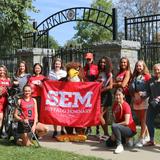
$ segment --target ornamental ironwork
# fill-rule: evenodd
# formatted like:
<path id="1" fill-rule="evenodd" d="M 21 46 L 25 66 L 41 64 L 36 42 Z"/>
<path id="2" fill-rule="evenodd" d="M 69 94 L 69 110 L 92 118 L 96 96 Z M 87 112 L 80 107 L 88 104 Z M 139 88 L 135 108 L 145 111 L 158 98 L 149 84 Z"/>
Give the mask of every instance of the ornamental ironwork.
<path id="1" fill-rule="evenodd" d="M 41 39 L 42 36 L 47 35 L 48 37 L 49 30 L 57 26 L 68 22 L 79 21 L 84 21 L 94 23 L 105 28 L 111 32 L 112 32 L 113 36 L 113 40 L 116 40 L 117 38 L 117 23 L 116 8 L 112 9 L 112 14 L 105 12 L 105 11 L 93 8 L 85 7 L 77 7 L 73 8 L 69 8 L 58 12 L 50 16 L 43 21 L 39 24 L 35 26 L 34 27 L 34 28 L 36 32 L 33 33 L 34 40 L 33 38 L 33 47 L 36 47 L 37 42 Z M 97 16 L 92 16 L 93 14 Z M 104 17 L 103 19 L 99 17 Z"/>

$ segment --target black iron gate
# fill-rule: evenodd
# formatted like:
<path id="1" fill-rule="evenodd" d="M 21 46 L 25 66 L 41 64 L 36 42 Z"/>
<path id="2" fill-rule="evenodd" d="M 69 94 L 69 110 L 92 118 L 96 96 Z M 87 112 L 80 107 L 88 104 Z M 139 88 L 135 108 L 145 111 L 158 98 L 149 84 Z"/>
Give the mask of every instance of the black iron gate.
<path id="1" fill-rule="evenodd" d="M 52 58 L 56 58 L 58 57 L 62 59 L 64 63 L 71 62 L 71 61 L 80 62 L 83 67 L 85 63 L 84 54 L 88 53 L 86 52 L 91 52 L 95 53 L 94 52 L 92 48 L 86 48 L 79 46 L 74 46 L 70 45 L 70 46 L 58 49 L 59 50 L 56 50 L 55 56 Z"/>
<path id="2" fill-rule="evenodd" d="M 160 14 L 156 14 L 158 15 L 140 16 L 141 17 L 126 18 L 125 16 L 125 39 L 128 40 L 140 41 L 141 45 L 141 49 L 139 53 L 139 59 L 143 59 L 146 63 L 149 69 L 152 69 L 153 64 L 160 62 L 160 21 Z"/>

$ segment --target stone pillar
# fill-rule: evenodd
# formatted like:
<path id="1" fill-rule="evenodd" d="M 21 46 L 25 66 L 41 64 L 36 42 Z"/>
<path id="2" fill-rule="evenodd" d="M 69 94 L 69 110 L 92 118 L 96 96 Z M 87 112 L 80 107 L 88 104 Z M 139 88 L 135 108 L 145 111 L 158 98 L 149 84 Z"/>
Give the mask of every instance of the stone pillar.
<path id="1" fill-rule="evenodd" d="M 138 59 L 138 50 L 139 52 L 141 45 L 140 47 L 140 42 L 134 41 L 123 40 L 121 41 L 116 41 L 110 42 L 112 41 L 101 43 L 97 43 L 92 46 L 92 48 L 95 54 L 95 59 L 97 63 L 99 59 L 104 56 L 107 56 L 111 58 L 113 65 L 114 74 L 115 73 L 117 73 L 117 71 L 119 68 L 119 61 L 121 57 L 126 57 L 128 58 L 130 62 L 131 70 L 133 71 L 135 64 Z"/>
<path id="2" fill-rule="evenodd" d="M 55 54 L 55 50 L 54 49 L 38 48 L 26 48 L 24 49 L 18 49 L 16 54 L 17 58 L 17 62 L 19 63 L 21 61 L 26 61 L 28 68 L 29 66 L 29 71 L 32 72 L 33 66 L 36 63 L 40 63 L 46 70 L 46 67 L 49 71 L 51 68 L 52 62 L 52 58 Z M 46 65 L 47 63 L 47 67 Z"/>

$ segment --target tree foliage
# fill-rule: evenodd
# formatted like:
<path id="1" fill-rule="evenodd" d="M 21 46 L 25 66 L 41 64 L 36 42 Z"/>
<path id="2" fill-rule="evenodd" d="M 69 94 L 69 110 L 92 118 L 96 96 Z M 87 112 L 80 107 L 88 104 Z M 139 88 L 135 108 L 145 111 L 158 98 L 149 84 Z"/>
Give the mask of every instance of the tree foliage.
<path id="1" fill-rule="evenodd" d="M 118 0 L 116 7 L 119 9 L 119 13 L 123 15 L 124 16 L 128 17 L 143 16 L 147 15 L 156 14 L 159 12 L 160 6 L 160 1 L 158 0 Z"/>
<path id="2" fill-rule="evenodd" d="M 112 34 L 107 30 L 105 28 L 95 24 L 88 22 L 77 22 L 76 28 L 75 26 L 74 29 L 77 30 L 77 32 L 74 37 L 77 41 L 79 43 L 83 44 L 83 45 L 87 44 L 87 45 L 91 44 L 95 42 L 100 42 L 108 40 L 112 38 Z M 94 0 L 91 5 L 91 8 L 99 9 L 109 13 L 111 13 L 112 9 L 112 1 L 110 0 Z M 102 16 L 100 17 L 99 17 L 102 22 L 104 19 L 104 17 Z M 95 17 L 96 15 L 96 13 L 94 13 L 90 16 Z"/>
<path id="3" fill-rule="evenodd" d="M 32 5 L 32 0 L 0 0 L 0 45 L 1 53 L 3 50 L 3 54 L 7 52 L 9 49 L 13 47 L 13 48 L 17 47 L 25 31 L 31 30 L 32 27 L 29 22 L 29 16 L 27 16 L 27 11 L 29 10 L 36 11 L 36 10 Z"/>
<path id="4" fill-rule="evenodd" d="M 58 43 L 54 38 L 55 37 L 49 36 L 49 40 L 48 38 L 49 43 L 48 47 L 50 48 L 57 49 L 59 48 L 59 44 Z"/>
<path id="5" fill-rule="evenodd" d="M 71 46 L 76 46 L 74 47 L 80 46 L 82 45 L 78 43 L 76 39 L 71 39 L 67 41 L 64 45 L 64 47 Z"/>

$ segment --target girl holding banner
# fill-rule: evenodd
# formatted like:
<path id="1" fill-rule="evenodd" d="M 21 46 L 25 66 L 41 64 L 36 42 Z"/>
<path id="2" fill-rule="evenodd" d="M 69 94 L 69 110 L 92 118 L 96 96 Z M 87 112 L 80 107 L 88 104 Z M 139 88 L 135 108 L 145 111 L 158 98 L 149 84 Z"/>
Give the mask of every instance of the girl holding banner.
<path id="1" fill-rule="evenodd" d="M 49 73 L 49 77 L 47 77 L 51 80 L 56 80 L 56 81 L 61 79 L 62 78 L 67 76 L 67 73 L 64 69 L 62 61 L 60 58 L 56 58 L 53 62 L 53 68 Z M 54 131 L 52 136 L 54 139 L 56 135 L 57 137 L 58 132 L 57 131 L 57 127 L 58 126 L 54 125 Z M 61 134 L 65 134 L 64 129 L 64 127 L 61 127 Z"/>
<path id="2" fill-rule="evenodd" d="M 99 73 L 97 81 L 102 82 L 101 96 L 101 100 L 102 112 L 101 119 L 102 127 L 104 132 L 104 136 L 100 137 L 103 138 L 107 138 L 109 136 L 108 129 L 108 107 L 112 105 L 112 97 L 111 90 L 113 85 L 112 70 L 112 63 L 110 58 L 108 57 L 103 57 L 99 60 L 98 65 Z"/>
<path id="3" fill-rule="evenodd" d="M 40 107 L 41 97 L 42 81 L 45 80 L 46 77 L 43 75 L 42 74 L 42 69 L 43 71 L 41 64 L 37 63 L 35 63 L 33 67 L 33 75 L 29 78 L 28 83 L 30 85 L 32 89 L 32 97 L 34 97 L 36 99 L 37 103 L 38 117 L 40 117 Z"/>

